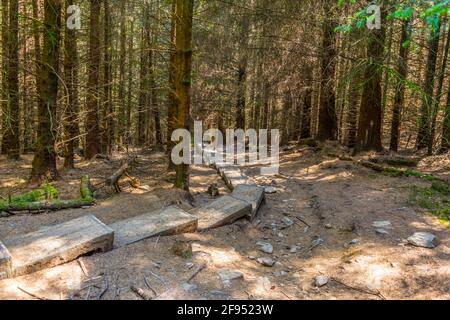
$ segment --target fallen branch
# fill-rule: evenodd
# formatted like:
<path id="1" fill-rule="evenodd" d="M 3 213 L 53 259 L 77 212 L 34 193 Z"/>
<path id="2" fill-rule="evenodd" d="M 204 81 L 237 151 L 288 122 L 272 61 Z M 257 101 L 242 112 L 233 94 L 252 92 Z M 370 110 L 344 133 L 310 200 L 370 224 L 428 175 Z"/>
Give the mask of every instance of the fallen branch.
<path id="1" fill-rule="evenodd" d="M 186 282 L 187 283 L 188 283 L 194 279 L 199 273 L 207 267 L 207 266 L 208 265 L 204 264 L 202 265 L 190 276 Z"/>
<path id="2" fill-rule="evenodd" d="M 0 209 L 8 213 L 15 212 L 20 212 L 27 211 L 31 212 L 38 211 L 36 212 L 45 211 L 56 211 L 65 209 L 69 209 L 80 208 L 86 206 L 90 206 L 94 204 L 92 199 L 76 199 L 72 200 L 65 200 L 43 201 L 25 203 L 11 204 Z"/>
<path id="3" fill-rule="evenodd" d="M 376 291 L 371 291 L 363 288 L 355 287 L 349 285 L 335 278 L 331 278 L 331 280 L 349 289 L 363 293 L 376 296 L 383 300 L 387 300 L 386 299 L 378 290 Z"/>
<path id="4" fill-rule="evenodd" d="M 97 300 L 100 300 L 105 293 L 106 293 L 109 288 L 108 279 L 107 281 L 107 277 L 105 274 L 104 279 L 104 285 L 103 289 L 97 297 Z"/>
<path id="5" fill-rule="evenodd" d="M 21 291 L 29 295 L 34 298 L 38 299 L 39 300 L 49 300 L 49 299 L 42 297 L 41 297 L 37 295 L 27 291 L 18 286 L 17 288 Z"/>
<path id="6" fill-rule="evenodd" d="M 296 216 L 295 218 L 302 222 L 304 224 L 308 227 L 311 228 L 311 226 L 305 221 L 300 217 Z"/>

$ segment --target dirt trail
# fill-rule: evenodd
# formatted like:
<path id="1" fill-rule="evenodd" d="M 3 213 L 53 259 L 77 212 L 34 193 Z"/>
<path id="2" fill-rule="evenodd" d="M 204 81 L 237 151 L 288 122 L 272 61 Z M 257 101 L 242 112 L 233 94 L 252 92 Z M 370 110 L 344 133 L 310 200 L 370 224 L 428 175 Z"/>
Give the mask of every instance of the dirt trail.
<path id="1" fill-rule="evenodd" d="M 410 185 L 424 186 L 430 184 L 417 178 L 391 177 L 378 174 L 349 162 L 342 161 L 308 151 L 300 152 L 294 150 L 282 155 L 280 175 L 270 178 L 259 176 L 259 168 L 247 167 L 244 171 L 262 185 L 272 185 L 278 190 L 275 194 L 268 194 L 266 203 L 253 223 L 242 220 L 232 225 L 201 233 L 149 239 L 107 253 L 83 257 L 70 263 L 18 278 L 0 281 L 0 299 L 31 299 L 30 295 L 22 291 L 18 287 L 43 298 L 56 299 L 95 299 L 107 287 L 102 299 L 140 299 L 129 288 L 133 285 L 146 289 L 145 280 L 162 298 L 193 299 L 450 299 L 450 233 L 436 218 L 425 215 L 410 200 Z M 38 215 L 21 215 L 0 219 L 0 239 L 33 230 L 41 226 L 67 220 L 91 212 L 107 224 L 176 201 L 177 194 L 171 191 L 169 179 L 164 174 L 165 159 L 163 154 L 149 154 L 140 156 L 140 164 L 133 174 L 141 179 L 142 183 L 150 186 L 150 191 L 137 190 L 130 187 L 125 188 L 123 193 L 103 201 L 89 209 L 71 210 Z M 212 199 L 205 191 L 211 183 L 218 183 L 221 194 L 228 192 L 212 168 L 193 167 L 191 184 L 196 207 Z M 404 239 L 418 231 L 432 232 L 439 239 L 436 249 L 425 249 L 406 245 Z M 175 240 L 189 240 L 193 246 L 193 258 L 186 259 L 173 255 L 170 249 Z M 83 166 L 72 175 L 76 187 L 76 177 L 91 170 L 100 176 L 109 170 L 112 163 L 99 163 Z M 243 278 L 224 282 L 217 275 L 222 268 L 242 272 Z M 390 220 L 391 228 L 386 228 L 387 234 L 377 234 L 372 222 Z M 275 247 L 272 255 L 257 250 L 256 242 L 262 240 L 269 242 Z M 319 288 L 314 285 L 314 278 L 319 275 L 324 275 L 336 279 Z M 264 267 L 255 260 L 268 255 L 277 262 L 274 267 Z M 208 265 L 190 283 L 196 286 L 182 285 L 204 264 Z M 282 222 L 286 215 L 295 223 L 288 227 Z M 10 183 L 17 172 L 7 169 L 8 180 Z M 25 159 L 22 165 L 28 166 Z"/>

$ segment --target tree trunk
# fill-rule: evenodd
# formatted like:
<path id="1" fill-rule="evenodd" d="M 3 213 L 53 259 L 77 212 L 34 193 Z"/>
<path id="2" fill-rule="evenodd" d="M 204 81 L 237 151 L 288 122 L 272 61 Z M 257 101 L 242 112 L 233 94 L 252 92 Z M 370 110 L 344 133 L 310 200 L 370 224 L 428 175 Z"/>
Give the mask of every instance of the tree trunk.
<path id="1" fill-rule="evenodd" d="M 176 52 L 173 70 L 174 70 L 175 96 L 175 101 L 177 108 L 177 128 L 184 128 L 189 130 L 190 106 L 190 102 L 192 75 L 192 32 L 193 6 L 194 0 L 176 0 L 175 11 L 173 15 L 176 19 L 176 34 L 175 36 Z M 189 191 L 189 164 L 181 164 L 176 166 L 176 177 L 174 185 L 177 188 Z"/>
<path id="2" fill-rule="evenodd" d="M 1 70 L 2 76 L 1 104 L 2 124 L 2 128 L 3 134 L 2 138 L 1 151 L 3 153 L 8 153 L 8 147 L 4 135 L 8 126 L 7 119 L 8 109 L 9 105 L 8 100 L 9 99 L 8 94 L 8 55 L 9 47 L 8 42 L 9 38 L 8 34 L 9 28 L 9 0 L 2 0 L 2 42 L 1 40 L 2 48 L 2 66 Z"/>
<path id="3" fill-rule="evenodd" d="M 19 123 L 20 121 L 19 90 L 19 27 L 18 23 L 19 17 L 19 0 L 9 0 L 9 25 L 7 46 L 6 50 L 7 54 L 7 80 L 8 84 L 7 97 L 7 105 L 6 112 L 2 115 L 3 119 L 3 127 L 4 131 L 3 138 L 3 152 L 7 154 L 9 159 L 17 160 L 20 156 L 20 134 Z"/>
<path id="4" fill-rule="evenodd" d="M 439 21 L 436 30 L 432 30 L 428 42 L 428 49 L 429 47 L 426 69 L 425 81 L 423 87 L 424 92 L 423 95 L 419 121 L 417 141 L 416 142 L 416 146 L 419 150 L 427 147 L 430 139 L 431 119 L 435 75 L 439 47 L 440 33 L 440 23 Z"/>
<path id="5" fill-rule="evenodd" d="M 304 92 L 301 98 L 301 120 L 299 136 L 299 140 L 304 139 L 310 138 L 311 136 L 311 123 L 312 101 L 312 89 L 311 87 L 307 87 Z"/>
<path id="6" fill-rule="evenodd" d="M 126 110 L 125 89 L 126 85 L 125 82 L 126 72 L 125 72 L 126 54 L 126 1 L 120 1 L 120 36 L 119 45 L 120 49 L 119 62 L 119 70 L 118 93 L 119 108 L 118 131 L 118 144 L 121 145 L 125 142 L 126 128 Z"/>
<path id="7" fill-rule="evenodd" d="M 367 58 L 362 95 L 358 124 L 357 137 L 355 152 L 373 150 L 380 151 L 383 149 L 381 139 L 382 105 L 382 90 L 381 86 L 382 74 L 382 68 L 379 66 L 383 65 L 384 54 L 385 30 L 383 26 L 379 29 L 367 30 L 368 41 L 367 48 Z M 383 21 L 385 14 L 385 4 L 381 11 Z"/>
<path id="8" fill-rule="evenodd" d="M 76 31 L 75 29 L 71 29 L 66 27 L 65 30 L 64 47 L 65 51 L 64 62 L 64 79 L 67 89 L 67 103 L 65 111 L 65 154 L 64 167 L 69 168 L 74 168 L 74 156 L 75 142 L 78 138 L 79 133 L 78 120 L 79 113 L 78 90 L 78 55 Z M 66 0 L 66 8 L 74 4 L 74 0 Z"/>
<path id="9" fill-rule="evenodd" d="M 428 155 L 432 155 L 433 151 L 435 137 L 436 131 L 436 127 L 437 115 L 439 111 L 439 107 L 442 96 L 443 87 L 448 59 L 450 40 L 450 29 L 447 33 L 447 38 L 442 56 L 443 56 L 442 61 L 441 67 L 438 80 L 438 87 L 435 99 L 432 107 L 431 122 L 430 135 L 428 143 Z"/>
<path id="10" fill-rule="evenodd" d="M 246 83 L 247 75 L 248 53 L 249 22 L 248 17 L 243 15 L 241 23 L 241 40 L 239 45 L 240 55 L 238 64 L 237 77 L 237 96 L 235 126 L 238 129 L 245 129 L 245 119 L 246 97 Z"/>
<path id="11" fill-rule="evenodd" d="M 57 126 L 55 122 L 56 118 L 58 85 L 60 32 L 61 24 L 61 0 L 44 0 L 44 26 L 46 31 L 44 35 L 44 45 L 43 49 L 42 62 L 39 73 L 41 77 L 40 93 L 38 111 L 38 133 L 37 146 L 32 165 L 31 180 L 41 183 L 46 180 L 51 180 L 56 179 L 58 175 L 56 163 L 55 138 L 57 134 L 56 130 Z"/>
<path id="12" fill-rule="evenodd" d="M 138 113 L 137 134 L 136 141 L 138 146 L 143 146 L 147 141 L 148 115 L 149 107 L 148 109 L 149 95 L 149 65 L 152 61 L 149 61 L 149 53 L 151 42 L 150 17 L 150 13 L 148 9 L 148 5 L 146 4 L 143 9 L 142 15 L 143 23 L 141 38 L 140 80 L 140 85 L 138 105 Z"/>
<path id="13" fill-rule="evenodd" d="M 99 82 L 100 60 L 100 41 L 99 34 L 100 0 L 90 0 L 90 19 L 89 42 L 88 78 L 88 91 L 86 107 L 86 142 L 85 159 L 91 159 L 101 152 L 101 139 L 99 123 L 99 117 L 98 113 L 99 109 Z"/>
<path id="14" fill-rule="evenodd" d="M 448 84 L 447 100 L 445 108 L 445 116 L 443 124 L 442 135 L 442 139 L 440 151 L 441 154 L 445 153 L 449 151 L 450 151 L 450 80 Z"/>
<path id="15" fill-rule="evenodd" d="M 103 31 L 104 41 L 103 78 L 103 105 L 104 115 L 102 123 L 102 143 L 101 145 L 103 153 L 111 154 L 114 141 L 114 114 L 112 98 L 112 80 L 111 49 L 111 15 L 108 1 L 103 1 L 104 11 L 104 33 Z"/>
<path id="16" fill-rule="evenodd" d="M 333 1 L 324 0 L 325 15 L 323 23 L 323 30 L 320 69 L 321 75 L 319 110 L 317 134 L 317 139 L 321 141 L 330 140 L 335 140 L 337 135 L 337 123 L 335 105 L 336 105 L 335 88 L 336 53 L 336 37 L 334 29 L 337 25 L 335 21 L 334 21 L 332 9 L 334 5 Z"/>
<path id="17" fill-rule="evenodd" d="M 177 5 L 176 0 L 172 0 L 171 32 L 170 39 L 170 50 L 168 92 L 168 112 L 167 121 L 168 125 L 167 132 L 167 146 L 166 150 L 168 154 L 168 162 L 169 164 L 168 169 L 171 170 L 175 169 L 175 165 L 173 163 L 171 159 L 171 152 L 175 144 L 171 140 L 171 136 L 177 125 L 177 106 L 175 92 L 176 91 L 175 84 L 175 70 L 176 48 L 177 24 L 177 12 L 178 8 Z"/>
<path id="18" fill-rule="evenodd" d="M 396 85 L 391 126 L 390 150 L 397 152 L 398 148 L 399 137 L 401 120 L 401 114 L 404 107 L 405 86 L 405 82 L 407 77 L 408 65 L 408 61 L 409 47 L 406 43 L 411 37 L 411 20 L 410 19 L 403 21 L 401 34 L 399 54 L 397 65 L 398 80 Z"/>

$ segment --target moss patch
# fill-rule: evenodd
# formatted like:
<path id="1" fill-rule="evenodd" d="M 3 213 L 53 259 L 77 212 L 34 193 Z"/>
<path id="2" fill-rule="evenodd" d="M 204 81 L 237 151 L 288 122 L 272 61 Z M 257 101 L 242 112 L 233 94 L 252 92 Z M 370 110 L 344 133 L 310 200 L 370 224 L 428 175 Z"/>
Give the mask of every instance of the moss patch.
<path id="1" fill-rule="evenodd" d="M 448 184 L 438 181 L 434 181 L 430 187 L 421 187 L 415 186 L 411 187 L 412 189 L 412 198 L 415 203 L 422 208 L 426 209 L 433 215 L 439 218 L 443 222 L 449 226 L 450 220 L 450 192 Z"/>

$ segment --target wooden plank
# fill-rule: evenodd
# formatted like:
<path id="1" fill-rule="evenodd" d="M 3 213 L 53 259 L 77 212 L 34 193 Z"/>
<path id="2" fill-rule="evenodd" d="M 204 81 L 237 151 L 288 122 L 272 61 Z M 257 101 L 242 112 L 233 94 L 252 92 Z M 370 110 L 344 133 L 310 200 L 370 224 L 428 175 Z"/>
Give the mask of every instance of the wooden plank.
<path id="1" fill-rule="evenodd" d="M 163 209 L 158 210 L 145 214 L 111 224 L 110 227 L 115 231 L 115 237 L 114 246 L 115 248 L 124 246 L 150 237 L 172 235 L 182 233 L 192 232 L 196 230 L 198 221 L 197 217 L 190 214 L 175 206 L 171 206 Z"/>
<path id="2" fill-rule="evenodd" d="M 248 202 L 252 205 L 252 212 L 247 216 L 251 222 L 257 214 L 260 206 L 265 197 L 265 193 L 264 188 L 254 185 L 240 184 L 235 187 L 231 195 L 235 198 Z"/>
<path id="3" fill-rule="evenodd" d="M 8 248 L 12 258 L 12 276 L 17 276 L 30 273 L 71 261 L 82 255 L 93 252 L 104 252 L 112 249 L 114 234 L 113 230 L 104 224 L 92 215 L 88 215 L 75 219 L 56 225 L 44 227 L 37 231 L 21 236 L 4 241 L 5 246 Z"/>
<path id="4" fill-rule="evenodd" d="M 11 256 L 8 250 L 0 240 L 0 280 L 3 279 L 8 278 L 10 277 L 12 273 Z"/>
<path id="5" fill-rule="evenodd" d="M 226 195 L 210 203 L 203 207 L 197 209 L 192 213 L 198 217 L 198 229 L 203 230 L 220 227 L 232 223 L 238 219 L 250 214 L 252 209 L 251 204 L 245 201 Z"/>

